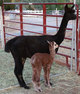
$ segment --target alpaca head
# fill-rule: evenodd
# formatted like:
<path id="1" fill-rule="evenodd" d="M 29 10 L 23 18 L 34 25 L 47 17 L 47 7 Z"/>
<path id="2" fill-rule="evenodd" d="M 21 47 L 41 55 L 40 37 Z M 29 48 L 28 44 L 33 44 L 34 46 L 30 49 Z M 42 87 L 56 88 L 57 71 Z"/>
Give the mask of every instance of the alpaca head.
<path id="1" fill-rule="evenodd" d="M 56 42 L 52 41 L 53 42 L 47 41 L 49 45 L 49 50 L 54 50 L 59 47 L 57 43 L 56 45 Z"/>
<path id="2" fill-rule="evenodd" d="M 69 20 L 67 21 L 71 20 L 75 20 L 76 18 L 74 7 L 74 4 L 73 6 L 69 8 L 67 4 L 66 4 L 65 8 L 66 20 Z"/>

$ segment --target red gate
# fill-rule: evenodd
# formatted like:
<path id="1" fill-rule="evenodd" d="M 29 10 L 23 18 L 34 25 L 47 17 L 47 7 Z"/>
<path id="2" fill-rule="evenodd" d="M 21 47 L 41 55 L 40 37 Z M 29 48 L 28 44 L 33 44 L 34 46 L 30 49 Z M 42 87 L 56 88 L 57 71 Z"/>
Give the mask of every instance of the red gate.
<path id="1" fill-rule="evenodd" d="M 3 13 L 2 11 L 3 15 L 3 26 L 4 36 L 4 40 L 5 44 L 7 39 L 8 40 L 6 37 L 7 35 L 16 37 L 14 36 L 16 36 L 16 35 L 9 33 L 6 32 L 5 29 L 8 28 L 12 30 L 19 30 L 20 31 L 20 35 L 23 35 L 25 31 L 26 32 L 38 34 L 46 34 L 47 33 L 46 30 L 47 27 L 52 28 L 57 28 L 57 29 L 60 27 L 56 26 L 51 26 L 46 24 L 47 20 L 47 17 L 64 17 L 61 15 L 50 15 L 46 14 L 46 5 L 65 5 L 66 4 L 73 5 L 73 3 L 9 3 L 5 2 L 5 4 L 4 2 L 2 7 Z M 23 13 L 23 10 L 22 6 L 25 5 L 42 5 L 43 7 L 43 14 L 37 14 L 29 13 L 31 14 L 27 13 Z M 23 20 L 23 15 L 34 15 L 43 17 L 43 24 L 37 24 L 25 22 Z M 35 26 L 39 26 L 43 27 L 43 33 L 31 31 L 29 30 L 24 30 L 23 25 L 25 24 Z M 4 11 L 4 6 L 7 5 L 18 5 L 20 10 L 20 12 L 16 13 L 12 12 L 8 11 L 10 12 L 6 11 Z M 4 15 L 7 14 L 15 14 L 20 16 L 20 21 L 6 20 L 5 21 Z M 59 52 L 58 54 L 57 52 L 57 54 L 65 57 L 66 59 L 66 63 L 64 63 L 57 61 L 59 63 L 63 65 L 68 65 L 66 66 L 70 67 L 69 61 L 69 57 L 70 58 L 72 57 L 69 55 L 64 54 Z M 77 13 L 76 28 L 76 47 L 78 47 L 78 5 L 74 5 L 76 6 Z M 5 24 L 7 22 L 12 23 L 16 23 L 20 24 L 20 28 L 16 28 L 8 26 Z M 62 45 L 63 46 L 59 46 L 62 48 L 69 49 L 70 51 L 71 47 L 67 47 Z M 70 40 L 72 40 L 72 38 L 65 37 L 65 39 Z M 77 64 L 77 72 L 79 69 L 78 70 L 79 63 L 77 63 Z M 71 30 L 72 32 L 72 28 L 67 28 L 67 30 Z M 78 48 L 77 50 L 77 58 L 78 56 Z M 75 59 L 75 57 L 72 58 Z"/>
<path id="2" fill-rule="evenodd" d="M 80 15 L 79 17 L 79 29 L 77 30 L 79 30 L 78 34 L 79 32 L 78 37 L 79 35 L 78 40 L 78 61 L 77 66 L 77 70 L 79 70 L 78 73 L 79 71 L 79 76 L 80 74 Z"/>

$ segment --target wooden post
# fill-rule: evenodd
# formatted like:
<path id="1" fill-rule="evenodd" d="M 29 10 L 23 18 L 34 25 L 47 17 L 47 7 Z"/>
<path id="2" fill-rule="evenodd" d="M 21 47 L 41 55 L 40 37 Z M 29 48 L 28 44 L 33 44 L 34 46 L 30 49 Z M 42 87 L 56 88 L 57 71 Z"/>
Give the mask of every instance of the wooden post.
<path id="1" fill-rule="evenodd" d="M 4 47 L 4 38 L 3 25 L 3 21 L 2 12 L 2 8 L 0 6 L 0 15 L 1 13 L 0 18 L 0 27 L 1 39 L 1 45 L 3 49 Z"/>

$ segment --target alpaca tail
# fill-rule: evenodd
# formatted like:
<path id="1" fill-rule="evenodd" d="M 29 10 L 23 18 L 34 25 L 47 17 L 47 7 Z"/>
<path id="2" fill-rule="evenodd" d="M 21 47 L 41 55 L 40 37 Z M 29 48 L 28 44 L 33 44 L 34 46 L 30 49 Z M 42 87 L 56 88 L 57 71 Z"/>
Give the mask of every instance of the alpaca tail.
<path id="1" fill-rule="evenodd" d="M 4 48 L 5 52 L 10 52 L 11 41 L 8 41 L 5 45 L 5 50 Z"/>
<path id="2" fill-rule="evenodd" d="M 5 44 L 5 49 L 4 47 L 5 52 L 10 52 L 11 47 L 14 42 L 15 42 L 16 38 L 14 38 L 10 40 Z"/>

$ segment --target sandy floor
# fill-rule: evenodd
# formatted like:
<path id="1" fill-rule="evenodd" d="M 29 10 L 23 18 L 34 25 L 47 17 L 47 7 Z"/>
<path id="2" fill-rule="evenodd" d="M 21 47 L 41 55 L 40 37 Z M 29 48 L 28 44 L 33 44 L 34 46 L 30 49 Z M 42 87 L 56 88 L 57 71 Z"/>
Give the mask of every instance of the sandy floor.
<path id="1" fill-rule="evenodd" d="M 32 83 L 31 84 L 32 78 L 32 70 L 31 65 L 29 59 L 26 61 L 24 69 L 24 79 L 28 85 L 32 88 L 29 90 L 27 90 L 23 88 L 19 87 L 19 85 L 17 81 L 13 71 L 14 71 L 14 61 L 11 55 L 12 54 L 6 53 L 2 50 L 0 48 L 0 94 L 40 94 L 34 91 Z M 77 75 L 74 71 L 72 72 L 66 67 L 65 66 L 61 66 L 55 63 L 53 63 L 51 71 L 51 77 L 50 75 L 51 81 L 53 84 L 52 88 L 51 89 L 47 87 L 45 87 L 43 77 L 43 72 L 42 70 L 41 79 L 41 87 L 43 91 L 39 93 L 42 94 L 80 94 L 80 76 Z M 57 56 L 56 57 L 57 59 Z"/>
<path id="2" fill-rule="evenodd" d="M 58 77 L 59 76 L 55 77 L 52 77 L 52 78 L 54 81 L 53 87 L 51 88 L 44 87 L 43 89 L 43 82 L 42 85 L 43 91 L 39 93 L 34 91 L 32 87 L 30 90 L 23 89 L 25 88 L 16 87 L 9 89 L 1 91 L 0 90 L 0 94 L 80 94 L 80 77 L 78 76 L 73 72 L 69 72 L 71 71 L 68 72 L 65 74 Z"/>

